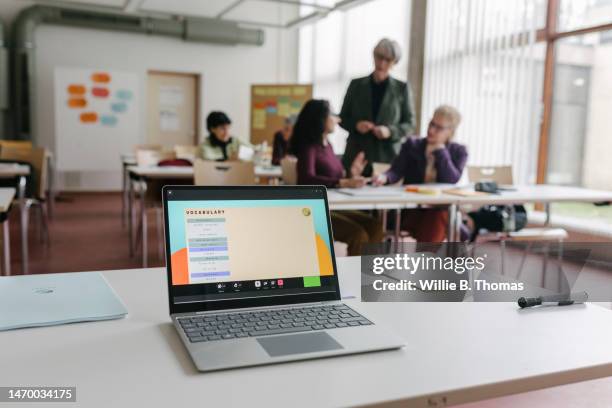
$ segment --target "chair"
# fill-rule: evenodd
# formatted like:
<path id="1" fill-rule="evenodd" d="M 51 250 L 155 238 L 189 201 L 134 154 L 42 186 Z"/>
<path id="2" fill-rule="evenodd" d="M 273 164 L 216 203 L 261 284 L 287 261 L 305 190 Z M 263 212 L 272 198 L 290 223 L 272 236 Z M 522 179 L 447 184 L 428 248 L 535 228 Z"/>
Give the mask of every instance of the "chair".
<path id="1" fill-rule="evenodd" d="M 495 182 L 499 185 L 513 185 L 513 175 L 512 166 L 506 165 L 504 166 L 468 166 L 468 175 L 470 182 Z"/>
<path id="2" fill-rule="evenodd" d="M 191 161 L 193 164 L 198 154 L 198 147 L 189 145 L 175 145 L 174 148 L 175 157 L 178 159 L 183 159 Z"/>
<path id="3" fill-rule="evenodd" d="M 387 163 L 374 162 L 372 163 L 373 175 L 379 175 L 385 173 L 391 166 L 391 164 Z"/>
<path id="4" fill-rule="evenodd" d="M 232 161 L 220 162 L 197 159 L 194 163 L 194 185 L 251 185 L 255 183 L 255 177 L 254 164 L 250 162 Z"/>
<path id="5" fill-rule="evenodd" d="M 47 163 L 48 157 L 44 148 L 40 148 L 24 149 L 22 146 L 18 147 L 3 146 L 0 151 L 0 160 L 27 164 L 31 166 L 32 173 L 29 178 L 29 185 L 26 185 L 26 193 L 22 202 L 20 202 L 22 225 L 21 224 L 22 246 L 22 253 L 24 265 L 24 273 L 28 273 L 28 238 L 29 216 L 30 208 L 34 206 L 39 208 L 40 224 L 40 239 L 48 245 L 50 244 L 49 228 L 48 224 L 49 220 L 46 192 L 48 167 Z"/>
<path id="6" fill-rule="evenodd" d="M 502 232 L 488 232 L 477 237 L 477 243 L 490 242 L 500 242 L 501 248 L 501 268 L 502 274 L 505 274 L 505 254 L 506 242 L 513 241 L 531 242 L 525 249 L 522 260 L 519 266 L 519 271 L 517 276 L 520 276 L 527 254 L 533 242 L 543 241 L 548 242 L 558 242 L 560 249 L 563 242 L 568 236 L 567 230 L 560 228 L 551 228 L 546 226 L 538 228 L 524 228 L 520 231 Z M 468 175 L 471 183 L 490 181 L 496 182 L 499 185 L 513 185 L 513 173 L 512 166 L 468 166 Z M 545 278 L 544 273 L 543 273 L 542 282 Z"/>
<path id="7" fill-rule="evenodd" d="M 280 162 L 281 169 L 282 175 L 282 179 L 285 185 L 296 185 L 298 180 L 297 173 L 297 158 L 294 156 L 285 156 Z"/>
<path id="8" fill-rule="evenodd" d="M 0 140 L 0 149 L 5 147 L 10 148 L 12 148 L 30 150 L 33 148 L 32 142 L 30 141 L 14 140 Z"/>

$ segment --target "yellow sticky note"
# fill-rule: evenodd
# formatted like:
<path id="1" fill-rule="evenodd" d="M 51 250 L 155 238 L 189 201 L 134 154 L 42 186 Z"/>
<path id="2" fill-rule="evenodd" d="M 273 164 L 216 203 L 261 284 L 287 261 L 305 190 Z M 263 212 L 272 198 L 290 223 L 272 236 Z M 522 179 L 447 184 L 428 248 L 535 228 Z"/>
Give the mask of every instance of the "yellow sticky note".
<path id="1" fill-rule="evenodd" d="M 298 96 L 302 96 L 306 95 L 307 91 L 307 88 L 303 86 L 297 86 L 293 88 L 293 95 Z"/>
<path id="2" fill-rule="evenodd" d="M 287 117 L 291 115 L 291 106 L 289 102 L 289 98 L 285 97 L 279 97 L 278 100 L 278 116 L 285 117 Z"/>
<path id="3" fill-rule="evenodd" d="M 266 110 L 264 109 L 254 109 L 253 112 L 253 118 L 252 125 L 254 129 L 265 129 L 266 125 Z"/>
<path id="4" fill-rule="evenodd" d="M 290 96 L 291 94 L 291 88 L 287 87 L 277 88 L 277 94 L 280 96 Z"/>
<path id="5" fill-rule="evenodd" d="M 253 91 L 254 95 L 259 96 L 265 96 L 265 89 L 261 87 L 256 87 L 252 89 L 254 90 Z"/>

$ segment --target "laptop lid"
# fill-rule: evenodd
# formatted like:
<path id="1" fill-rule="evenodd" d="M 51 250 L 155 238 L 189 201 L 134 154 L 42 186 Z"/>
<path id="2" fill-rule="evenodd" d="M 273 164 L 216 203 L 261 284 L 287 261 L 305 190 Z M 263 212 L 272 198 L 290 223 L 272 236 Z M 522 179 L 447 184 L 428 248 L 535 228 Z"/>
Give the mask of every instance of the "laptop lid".
<path id="1" fill-rule="evenodd" d="M 165 224 L 167 270 L 170 314 L 179 313 L 335 300 L 340 299 L 326 189 L 321 186 L 164 186 L 163 193 Z"/>

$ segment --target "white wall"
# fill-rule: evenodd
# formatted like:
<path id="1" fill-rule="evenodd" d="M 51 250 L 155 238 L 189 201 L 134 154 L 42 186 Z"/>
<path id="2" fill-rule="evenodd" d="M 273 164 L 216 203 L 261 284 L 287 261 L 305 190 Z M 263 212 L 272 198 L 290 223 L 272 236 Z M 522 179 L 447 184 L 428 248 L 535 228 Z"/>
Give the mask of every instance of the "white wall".
<path id="1" fill-rule="evenodd" d="M 36 31 L 36 119 L 37 143 L 52 150 L 55 146 L 53 75 L 56 66 L 68 66 L 136 72 L 140 76 L 141 102 L 140 110 L 141 120 L 140 140 L 145 141 L 146 121 L 146 75 L 148 70 L 155 70 L 197 73 L 201 75 L 201 120 L 199 132 L 201 137 L 206 134 L 205 119 L 208 112 L 213 109 L 225 110 L 233 121 L 233 135 L 246 140 L 249 138 L 250 84 L 257 83 L 296 82 L 297 78 L 297 30 L 265 29 L 265 44 L 261 46 L 221 46 L 209 44 L 189 43 L 171 38 L 46 25 L 42 25 Z M 59 189 L 78 190 L 108 190 L 119 189 L 121 184 L 119 158 L 117 158 L 117 171 L 58 175 Z M 31 2 L 20 0 L 2 0 L 0 7 L 0 17 L 5 22 L 12 20 L 19 9 L 31 5 Z"/>

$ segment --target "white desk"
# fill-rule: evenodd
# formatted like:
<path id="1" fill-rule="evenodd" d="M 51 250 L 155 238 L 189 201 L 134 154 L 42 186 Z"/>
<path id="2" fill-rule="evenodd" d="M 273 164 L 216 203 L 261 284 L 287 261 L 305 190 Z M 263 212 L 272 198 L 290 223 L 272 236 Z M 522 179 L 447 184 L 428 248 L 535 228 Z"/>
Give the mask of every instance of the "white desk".
<path id="1" fill-rule="evenodd" d="M 575 187 L 569 187 L 549 185 L 520 185 L 514 187 L 514 191 L 504 191 L 499 194 L 480 195 L 467 197 L 442 193 L 438 195 L 433 195 L 403 192 L 403 187 L 383 187 L 397 190 L 396 196 L 385 194 L 378 196 L 374 194 L 368 195 L 351 195 L 343 194 L 333 189 L 329 190 L 328 197 L 331 208 L 339 210 L 354 209 L 398 209 L 409 208 L 415 205 L 445 205 L 449 207 L 449 228 L 448 241 L 455 241 L 459 236 L 458 228 L 460 224 L 456 218 L 457 210 L 460 205 L 515 204 L 540 202 L 545 204 L 546 218 L 546 225 L 550 219 L 550 204 L 554 202 L 583 202 L 590 203 L 612 201 L 612 191 L 595 190 Z"/>
<path id="2" fill-rule="evenodd" d="M 194 175 L 194 170 L 192 166 L 128 166 L 127 171 L 135 176 L 150 179 L 178 179 L 182 178 L 187 179 L 193 179 Z M 279 178 L 283 175 L 280 166 L 258 166 L 254 169 L 256 177 L 273 178 Z"/>
<path id="3" fill-rule="evenodd" d="M 75 324 L 62 326 L 0 332 L 0 385 L 28 385 L 77 386 L 77 406 L 97 407 L 124 406 L 146 407 L 173 406 L 308 407 L 349 406 L 401 401 L 402 406 L 431 407 L 428 403 L 446 397 L 448 405 L 542 388 L 555 385 L 612 375 L 612 311 L 591 304 L 541 310 L 519 311 L 514 303 L 391 303 L 359 304 L 359 300 L 346 300 L 369 317 L 395 331 L 405 339 L 408 347 L 399 350 L 203 374 L 198 373 L 169 321 L 165 269 L 156 268 L 104 272 L 106 277 L 128 308 L 129 316 L 122 320 Z M 359 258 L 339 258 L 338 263 L 342 291 L 359 295 Z"/>
<path id="4" fill-rule="evenodd" d="M 5 275 L 11 275 L 10 254 L 10 233 L 8 215 L 11 205 L 15 197 L 16 192 L 15 188 L 0 188 L 0 209 L 2 228 L 3 261 L 3 271 Z"/>

